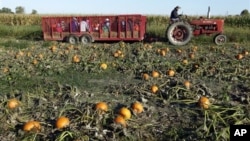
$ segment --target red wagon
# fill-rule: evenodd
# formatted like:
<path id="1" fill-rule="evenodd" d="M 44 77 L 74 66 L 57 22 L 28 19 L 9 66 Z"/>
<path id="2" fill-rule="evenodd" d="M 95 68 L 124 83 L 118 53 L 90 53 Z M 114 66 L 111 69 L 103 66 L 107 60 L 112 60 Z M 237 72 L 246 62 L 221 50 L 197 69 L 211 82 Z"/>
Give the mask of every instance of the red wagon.
<path id="1" fill-rule="evenodd" d="M 96 41 L 139 41 L 143 40 L 146 32 L 146 17 L 138 14 L 132 15 L 111 15 L 105 16 L 107 15 L 97 16 L 60 16 L 54 17 L 48 16 L 46 17 L 42 17 L 42 27 L 44 40 L 53 40 L 62 41 L 64 40 L 72 44 L 79 42 L 81 42 L 85 44 Z"/>

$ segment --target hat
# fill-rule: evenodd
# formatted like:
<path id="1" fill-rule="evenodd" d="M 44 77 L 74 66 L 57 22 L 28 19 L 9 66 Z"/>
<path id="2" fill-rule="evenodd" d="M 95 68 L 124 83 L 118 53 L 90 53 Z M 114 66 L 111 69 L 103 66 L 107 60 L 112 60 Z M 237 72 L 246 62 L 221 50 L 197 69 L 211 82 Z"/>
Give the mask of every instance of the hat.
<path id="1" fill-rule="evenodd" d="M 107 19 L 106 17 L 105 21 L 109 21 L 108 17 Z"/>
<path id="2" fill-rule="evenodd" d="M 76 16 L 75 18 L 74 16 L 73 20 L 77 20 Z"/>
<path id="3" fill-rule="evenodd" d="M 175 9 L 180 9 L 181 7 L 180 6 L 176 6 Z"/>

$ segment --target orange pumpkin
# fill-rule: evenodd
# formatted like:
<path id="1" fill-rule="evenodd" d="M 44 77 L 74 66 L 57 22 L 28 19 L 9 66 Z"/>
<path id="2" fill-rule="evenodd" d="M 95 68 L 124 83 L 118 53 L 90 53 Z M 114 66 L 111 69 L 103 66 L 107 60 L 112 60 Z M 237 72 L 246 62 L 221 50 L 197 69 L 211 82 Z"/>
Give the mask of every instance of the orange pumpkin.
<path id="1" fill-rule="evenodd" d="M 166 52 L 167 53 L 165 49 L 161 49 L 160 54 L 160 55 L 165 56 L 166 56 Z"/>
<path id="2" fill-rule="evenodd" d="M 136 113 L 142 113 L 144 110 L 143 105 L 139 102 L 134 102 L 132 105 L 132 110 Z"/>
<path id="3" fill-rule="evenodd" d="M 53 53 L 56 52 L 57 48 L 55 45 L 50 48 L 50 49 Z"/>
<path id="4" fill-rule="evenodd" d="M 38 60 L 36 59 L 35 58 L 32 62 L 32 64 L 37 65 L 38 64 Z"/>
<path id="5" fill-rule="evenodd" d="M 10 109 L 14 109 L 18 107 L 20 103 L 17 99 L 13 98 L 14 99 L 10 99 L 7 103 L 7 107 Z"/>
<path id="6" fill-rule="evenodd" d="M 239 60 L 243 59 L 244 56 L 242 56 L 244 55 L 240 53 L 236 55 L 235 58 Z"/>
<path id="7" fill-rule="evenodd" d="M 199 49 L 197 48 L 199 47 L 195 46 L 193 48 L 192 46 L 192 51 L 195 52 Z"/>
<path id="8" fill-rule="evenodd" d="M 65 117 L 66 116 L 63 116 L 59 117 L 56 121 L 56 128 L 61 129 L 66 127 L 69 126 L 70 122 L 69 118 Z"/>
<path id="9" fill-rule="evenodd" d="M 2 71 L 4 72 L 2 73 L 6 73 L 9 72 L 9 68 L 8 67 L 4 67 Z"/>
<path id="10" fill-rule="evenodd" d="M 172 77 L 173 76 L 175 75 L 175 71 L 171 69 L 167 71 L 167 75 Z"/>
<path id="11" fill-rule="evenodd" d="M 182 51 L 181 49 L 177 49 L 176 51 L 179 55 L 180 53 L 181 55 Z"/>
<path id="12" fill-rule="evenodd" d="M 184 80 L 184 86 L 187 88 L 185 89 L 190 89 L 191 85 L 191 83 L 190 82 L 186 80 L 185 82 Z"/>
<path id="13" fill-rule="evenodd" d="M 245 50 L 244 51 L 243 49 L 242 54 L 246 56 L 247 54 L 248 56 L 249 52 Z"/>
<path id="14" fill-rule="evenodd" d="M 119 53 L 118 52 L 114 52 L 113 55 L 116 59 L 117 58 L 119 57 Z"/>
<path id="15" fill-rule="evenodd" d="M 154 85 L 152 85 L 151 88 L 151 92 L 155 94 L 156 93 L 157 93 L 159 89 L 158 86 Z"/>
<path id="16" fill-rule="evenodd" d="M 154 70 L 153 72 L 152 70 L 152 77 L 156 78 L 160 76 L 159 72 L 158 72 Z"/>
<path id="17" fill-rule="evenodd" d="M 95 108 L 96 110 L 102 113 L 103 112 L 107 112 L 108 110 L 108 106 L 106 102 L 98 102 L 97 104 L 96 102 Z"/>
<path id="18" fill-rule="evenodd" d="M 189 53 L 189 58 L 194 59 L 195 58 L 195 54 L 193 53 Z"/>
<path id="19" fill-rule="evenodd" d="M 143 73 L 142 79 L 143 78 L 145 80 L 149 80 L 150 76 L 146 73 Z"/>
<path id="20" fill-rule="evenodd" d="M 183 59 L 182 62 L 185 66 L 186 65 L 188 64 L 188 60 L 187 59 Z"/>
<path id="21" fill-rule="evenodd" d="M 122 107 L 119 111 L 119 115 L 124 116 L 122 117 L 126 120 L 131 118 L 131 111 L 127 108 L 126 107 Z"/>
<path id="22" fill-rule="evenodd" d="M 80 62 L 80 58 L 79 55 L 74 55 L 72 59 L 73 62 L 75 63 L 79 63 Z"/>
<path id="23" fill-rule="evenodd" d="M 39 122 L 37 121 L 29 121 L 25 123 L 23 127 L 23 130 L 28 132 L 29 131 L 33 131 L 37 132 L 41 130 L 41 126 Z"/>
<path id="24" fill-rule="evenodd" d="M 199 103 L 199 106 L 204 109 L 208 109 L 209 108 L 211 104 L 208 98 L 204 96 L 201 96 L 198 103 Z"/>
<path id="25" fill-rule="evenodd" d="M 124 127 L 128 126 L 127 125 L 126 121 L 123 116 L 119 115 L 118 115 L 114 120 L 115 123 L 120 124 Z"/>

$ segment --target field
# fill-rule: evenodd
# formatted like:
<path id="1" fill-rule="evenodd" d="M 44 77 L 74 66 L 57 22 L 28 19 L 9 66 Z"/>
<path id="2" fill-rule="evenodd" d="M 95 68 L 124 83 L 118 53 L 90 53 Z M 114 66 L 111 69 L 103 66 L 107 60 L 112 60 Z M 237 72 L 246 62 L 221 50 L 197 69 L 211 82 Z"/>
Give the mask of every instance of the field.
<path id="1" fill-rule="evenodd" d="M 188 45 L 178 47 L 170 45 L 166 42 L 160 42 L 146 43 L 142 42 L 128 43 L 123 42 L 113 43 L 95 43 L 88 45 L 77 44 L 73 45 L 61 42 L 47 42 L 40 40 L 36 37 L 39 33 L 39 26 L 35 24 L 27 31 L 25 27 L 31 25 L 23 25 L 7 30 L 16 31 L 14 37 L 12 32 L 7 32 L 6 25 L 2 24 L 0 28 L 4 30 L 9 37 L 0 38 L 0 58 L 1 62 L 0 71 L 0 117 L 1 121 L 0 126 L 0 141 L 12 140 L 37 141 L 47 140 L 66 141 L 109 140 L 129 141 L 133 140 L 150 141 L 180 140 L 201 141 L 229 140 L 229 130 L 230 124 L 250 124 L 250 81 L 249 28 L 245 26 L 241 27 L 227 26 L 225 31 L 230 38 L 229 42 L 222 46 L 217 46 L 212 43 L 211 37 L 201 37 L 193 39 Z M 156 36 L 162 36 L 160 29 L 166 28 L 164 22 L 158 25 L 153 23 L 158 17 L 153 20 L 149 19 L 148 31 Z M 64 126 L 58 127 L 57 120 L 61 115 L 70 119 Z M 105 102 L 108 107 L 101 110 L 95 105 L 99 102 Z M 143 105 L 142 112 L 132 106 L 135 101 Z M 119 112 L 122 107 L 128 108 L 130 112 L 127 111 L 125 115 Z M 25 126 L 28 121 L 35 121 L 29 127 Z M 121 118 L 122 114 L 126 119 Z"/>

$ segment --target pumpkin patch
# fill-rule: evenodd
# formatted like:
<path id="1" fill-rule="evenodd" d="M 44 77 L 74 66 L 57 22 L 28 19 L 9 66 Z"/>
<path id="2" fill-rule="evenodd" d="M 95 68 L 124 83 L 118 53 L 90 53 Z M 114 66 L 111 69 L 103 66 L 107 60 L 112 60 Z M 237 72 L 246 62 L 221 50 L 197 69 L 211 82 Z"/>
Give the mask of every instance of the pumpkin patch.
<path id="1" fill-rule="evenodd" d="M 0 127 L 4 137 L 16 135 L 17 140 L 50 140 L 50 138 L 57 140 L 141 140 L 147 138 L 151 140 L 163 140 L 167 138 L 171 139 L 175 137 L 186 139 L 187 131 L 190 138 L 199 140 L 199 134 L 203 135 L 202 139 L 207 138 L 222 140 L 228 140 L 227 128 L 229 123 L 244 122 L 248 123 L 247 117 L 244 113 L 247 109 L 249 86 L 249 66 L 250 58 L 247 45 L 238 47 L 216 46 L 187 45 L 182 47 L 176 47 L 159 42 L 155 43 L 122 43 L 99 43 L 88 45 L 70 45 L 66 43 L 52 43 L 44 47 L 35 43 L 26 48 L 1 49 L 0 53 L 2 64 L 0 74 L 1 89 L 0 102 L 1 108 L 0 116 L 2 120 Z M 224 133 L 222 137 L 219 133 Z"/>

